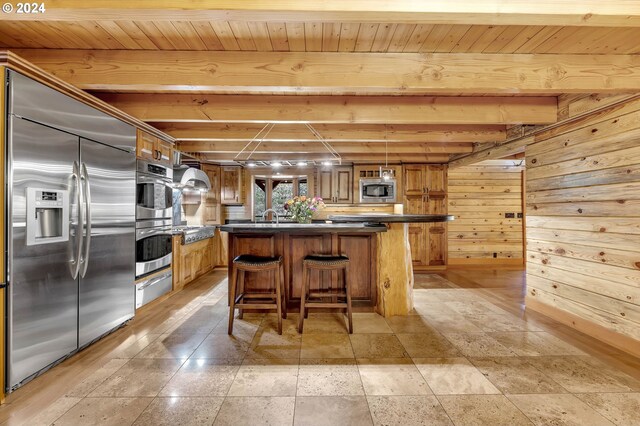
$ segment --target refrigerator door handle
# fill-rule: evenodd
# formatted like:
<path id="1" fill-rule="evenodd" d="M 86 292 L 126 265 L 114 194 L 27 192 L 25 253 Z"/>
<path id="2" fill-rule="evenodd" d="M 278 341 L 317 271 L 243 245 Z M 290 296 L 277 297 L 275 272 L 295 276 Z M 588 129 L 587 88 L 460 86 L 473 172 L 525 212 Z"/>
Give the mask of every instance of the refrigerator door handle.
<path id="1" fill-rule="evenodd" d="M 86 226 L 86 236 L 84 240 L 84 254 L 80 261 L 81 265 L 81 270 L 80 274 L 83 279 L 88 269 L 88 266 L 90 253 L 91 233 L 92 229 L 91 228 L 92 217 L 91 212 L 91 196 L 89 176 L 87 172 L 86 163 L 83 162 L 81 169 L 81 180 L 83 184 L 84 196 L 84 200 L 86 207 L 86 214 L 85 218 Z"/>
<path id="2" fill-rule="evenodd" d="M 84 227 L 84 214 L 82 206 L 84 204 L 83 199 L 83 194 L 80 179 L 80 172 L 78 163 L 74 160 L 73 165 L 73 169 L 72 178 L 75 182 L 78 206 L 77 213 L 78 218 L 76 236 L 75 240 L 78 242 L 77 253 L 70 261 L 72 268 L 72 278 L 77 279 L 80 269 L 80 260 L 82 253 L 82 230 Z M 69 244 L 72 244 L 71 240 Z"/>

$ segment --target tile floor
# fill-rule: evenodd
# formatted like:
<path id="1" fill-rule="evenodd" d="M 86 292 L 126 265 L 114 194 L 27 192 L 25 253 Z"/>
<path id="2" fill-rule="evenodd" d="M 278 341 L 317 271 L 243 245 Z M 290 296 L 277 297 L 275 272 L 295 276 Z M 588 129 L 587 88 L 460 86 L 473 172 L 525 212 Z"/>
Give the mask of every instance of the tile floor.
<path id="1" fill-rule="evenodd" d="M 220 271 L 203 278 L 192 289 L 183 291 L 135 319 L 130 325 L 18 390 L 0 410 L 0 419 L 4 424 L 61 425 L 389 425 L 627 425 L 640 424 L 640 381 L 555 335 L 550 321 L 537 321 L 517 314 L 516 302 L 511 310 L 482 297 L 482 288 L 461 288 L 439 275 L 416 275 L 415 310 L 411 316 L 385 319 L 372 313 L 354 313 L 354 335 L 348 335 L 341 314 L 310 314 L 303 336 L 296 331 L 297 315 L 290 313 L 281 336 L 276 333 L 276 317 L 272 314 L 245 314 L 244 320 L 235 320 L 234 336 L 227 336 L 226 280 Z"/>

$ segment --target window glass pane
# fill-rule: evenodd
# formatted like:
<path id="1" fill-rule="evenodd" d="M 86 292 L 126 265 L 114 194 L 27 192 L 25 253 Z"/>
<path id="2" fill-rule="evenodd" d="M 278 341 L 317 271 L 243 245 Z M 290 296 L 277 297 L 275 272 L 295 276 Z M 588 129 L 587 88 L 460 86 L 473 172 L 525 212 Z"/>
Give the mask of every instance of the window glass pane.
<path id="1" fill-rule="evenodd" d="M 305 179 L 300 179 L 298 182 L 298 193 L 301 197 L 303 195 L 307 196 L 308 195 L 308 191 L 307 180 Z"/>
<path id="2" fill-rule="evenodd" d="M 263 213 L 266 209 L 266 193 L 265 189 L 266 181 L 263 179 L 256 179 L 254 182 L 253 189 L 254 215 L 256 219 L 260 219 Z"/>
<path id="3" fill-rule="evenodd" d="M 272 203 L 272 207 L 278 214 L 281 217 L 290 215 L 284 208 L 285 202 L 293 197 L 293 184 L 291 180 L 275 180 L 274 178 L 273 182 Z"/>

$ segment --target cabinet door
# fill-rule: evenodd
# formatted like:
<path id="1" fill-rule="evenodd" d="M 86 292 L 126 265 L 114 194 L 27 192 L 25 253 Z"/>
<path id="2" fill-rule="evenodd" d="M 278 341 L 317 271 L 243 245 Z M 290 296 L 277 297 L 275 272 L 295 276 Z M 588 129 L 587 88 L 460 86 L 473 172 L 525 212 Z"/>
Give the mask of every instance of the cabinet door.
<path id="1" fill-rule="evenodd" d="M 157 159 L 161 162 L 168 165 L 172 165 L 173 157 L 172 153 L 173 149 L 171 143 L 163 141 L 158 139 L 157 142 Z"/>
<path id="2" fill-rule="evenodd" d="M 334 198 L 337 203 L 352 203 L 353 199 L 353 171 L 352 167 L 340 167 L 335 169 L 334 176 L 335 184 L 334 182 L 335 193 Z"/>
<path id="3" fill-rule="evenodd" d="M 242 204 L 240 199 L 241 195 L 241 167 L 230 166 L 228 167 L 221 167 L 221 204 Z"/>
<path id="4" fill-rule="evenodd" d="M 195 270 L 194 272 L 193 265 L 194 253 L 185 251 L 181 258 L 182 280 L 182 286 L 187 283 L 194 279 L 195 275 Z"/>
<path id="5" fill-rule="evenodd" d="M 214 203 L 219 202 L 220 198 L 220 166 L 202 165 L 202 169 L 207 175 L 209 179 L 211 184 L 211 188 L 206 194 L 206 201 L 209 203 Z"/>
<path id="6" fill-rule="evenodd" d="M 425 224 L 418 223 L 408 224 L 408 234 L 411 252 L 413 266 L 425 266 L 429 265 L 428 235 L 427 229 Z"/>
<path id="7" fill-rule="evenodd" d="M 156 155 L 156 148 L 157 138 L 149 134 L 138 129 L 137 131 L 136 152 L 138 158 L 150 160 L 154 160 Z"/>
<path id="8" fill-rule="evenodd" d="M 174 235 L 172 243 L 172 257 L 173 255 L 172 264 L 173 291 L 179 290 L 183 287 L 182 282 L 182 275 L 180 253 L 181 255 L 181 235 Z"/>
<path id="9" fill-rule="evenodd" d="M 326 204 L 334 203 L 333 178 L 333 170 L 328 170 L 318 169 L 317 192 L 316 196 L 318 196 L 322 198 Z"/>
<path id="10" fill-rule="evenodd" d="M 417 195 L 415 196 L 409 196 L 405 197 L 404 214 L 425 214 L 426 212 L 425 197 L 422 195 Z"/>
<path id="11" fill-rule="evenodd" d="M 403 178 L 404 194 L 408 196 L 415 195 L 419 195 L 424 194 L 426 187 L 425 165 L 404 165 L 404 171 Z"/>

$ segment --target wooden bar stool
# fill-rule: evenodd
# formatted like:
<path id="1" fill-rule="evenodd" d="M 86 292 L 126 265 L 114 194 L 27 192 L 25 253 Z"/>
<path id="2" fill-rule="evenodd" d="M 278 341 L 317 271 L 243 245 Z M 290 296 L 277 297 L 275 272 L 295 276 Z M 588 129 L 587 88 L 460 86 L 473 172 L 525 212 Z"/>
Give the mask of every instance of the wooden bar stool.
<path id="1" fill-rule="evenodd" d="M 331 308 L 346 309 L 348 320 L 348 330 L 351 335 L 353 333 L 351 293 L 349 281 L 347 277 L 347 268 L 349 264 L 349 258 L 344 255 L 307 255 L 303 261 L 303 290 L 301 296 L 300 311 L 300 315 L 298 327 L 299 332 L 302 333 L 304 320 L 308 313 L 308 308 Z M 310 292 L 310 270 L 328 271 L 343 270 L 344 289 L 336 289 L 320 290 L 316 292 Z M 334 300 L 327 302 L 321 300 L 330 298 Z M 345 298 L 344 302 L 337 301 L 338 298 Z M 321 299 L 318 301 L 310 301 L 310 299 Z"/>
<path id="2" fill-rule="evenodd" d="M 232 272 L 230 282 L 230 306 L 228 334 L 232 335 L 235 309 L 239 309 L 239 318 L 242 319 L 244 309 L 260 310 L 265 309 L 276 309 L 278 316 L 278 333 L 282 335 L 282 318 L 286 318 L 286 302 L 286 286 L 284 282 L 283 262 L 281 256 L 273 257 L 266 257 L 250 255 L 239 255 L 233 261 Z M 244 284 L 245 272 L 270 272 L 270 277 L 273 276 L 275 285 L 271 292 L 245 292 Z M 255 302 L 248 302 L 252 300 Z"/>

